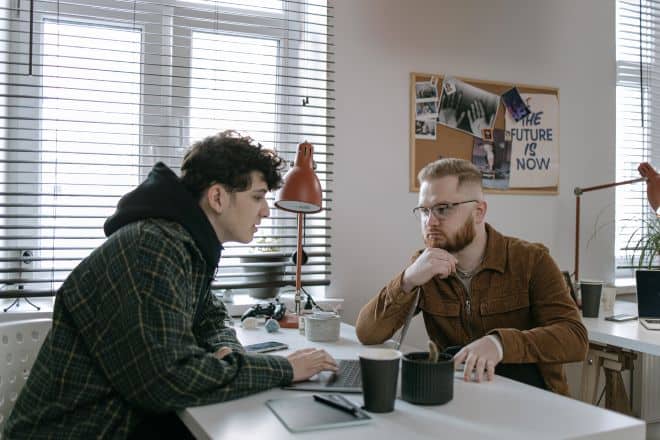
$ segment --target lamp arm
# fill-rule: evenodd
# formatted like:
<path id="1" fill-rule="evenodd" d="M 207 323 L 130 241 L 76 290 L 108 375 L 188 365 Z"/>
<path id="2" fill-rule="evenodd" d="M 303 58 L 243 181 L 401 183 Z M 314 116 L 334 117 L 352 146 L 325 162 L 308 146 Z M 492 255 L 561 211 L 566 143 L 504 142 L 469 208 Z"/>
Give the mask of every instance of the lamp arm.
<path id="1" fill-rule="evenodd" d="M 296 265 L 295 288 L 294 304 L 295 306 L 295 314 L 300 317 L 301 314 L 301 285 L 302 287 L 301 278 L 302 254 L 302 240 L 304 217 L 303 213 L 299 212 L 297 215 L 297 252 Z"/>
<path id="2" fill-rule="evenodd" d="M 619 186 L 635 183 L 642 182 L 648 180 L 644 177 L 639 178 L 620 182 L 615 182 L 583 188 L 577 187 L 574 188 L 574 194 L 579 197 L 582 193 L 602 189 Z"/>
<path id="3" fill-rule="evenodd" d="M 576 214 L 575 235 L 574 269 L 573 275 L 577 286 L 579 281 L 579 259 L 580 225 L 580 198 L 583 193 L 603 189 L 646 181 L 648 178 L 643 177 L 639 178 L 620 182 L 615 182 L 599 185 L 584 188 L 576 187 L 574 189 L 574 194 L 576 198 L 576 206 L 575 210 Z"/>

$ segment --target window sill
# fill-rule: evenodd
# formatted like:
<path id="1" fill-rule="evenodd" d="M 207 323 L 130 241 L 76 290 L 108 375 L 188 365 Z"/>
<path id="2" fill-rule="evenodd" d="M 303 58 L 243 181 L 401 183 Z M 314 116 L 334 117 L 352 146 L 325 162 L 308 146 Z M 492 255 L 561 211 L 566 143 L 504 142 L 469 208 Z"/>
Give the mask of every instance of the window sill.
<path id="1" fill-rule="evenodd" d="M 617 295 L 630 294 L 636 293 L 635 278 L 616 278 L 614 284 L 617 290 Z"/>
<path id="2" fill-rule="evenodd" d="M 5 312 L 3 310 L 7 308 L 14 302 L 14 298 L 0 300 L 0 322 L 4 322 L 13 321 L 44 318 L 51 319 L 53 310 L 54 301 L 54 297 L 40 297 L 36 298 L 29 298 L 31 302 L 41 308 L 38 310 L 25 301 L 22 297 L 18 305 L 14 305 Z"/>
<path id="3" fill-rule="evenodd" d="M 230 315 L 234 317 L 239 317 L 247 310 L 251 307 L 257 304 L 261 304 L 273 301 L 273 299 L 264 299 L 254 298 L 246 294 L 233 294 L 231 300 L 232 301 L 224 301 Z M 340 312 L 343 304 L 343 298 L 314 298 L 316 303 L 322 308 L 328 310 L 334 310 Z M 294 292 L 279 294 L 280 301 L 284 303 L 288 311 L 294 311 Z"/>

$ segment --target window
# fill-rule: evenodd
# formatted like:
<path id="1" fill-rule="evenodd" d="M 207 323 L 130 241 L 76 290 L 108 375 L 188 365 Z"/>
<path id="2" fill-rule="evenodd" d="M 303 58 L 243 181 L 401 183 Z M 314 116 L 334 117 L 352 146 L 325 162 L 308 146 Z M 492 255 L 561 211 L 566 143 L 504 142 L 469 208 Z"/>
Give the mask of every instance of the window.
<path id="1" fill-rule="evenodd" d="M 329 283 L 329 254 L 332 159 L 332 48 L 327 39 L 331 12 L 324 1 L 182 0 L 128 2 L 119 0 L 64 2 L 34 1 L 34 13 L 30 16 L 30 2 L 12 2 L 0 12 L 4 56 L 1 61 L 2 90 L 0 104 L 3 121 L 0 140 L 0 296 L 52 296 L 76 264 L 104 241 L 102 223 L 114 210 L 118 199 L 142 181 L 155 162 L 164 161 L 177 173 L 183 153 L 191 142 L 226 129 L 237 129 L 291 161 L 299 143 L 306 140 L 314 144 L 318 175 L 324 189 L 324 210 L 306 219 L 305 246 L 311 260 L 303 269 L 303 284 L 321 289 Z M 293 284 L 294 267 L 288 258 L 295 248 L 296 217 L 275 208 L 271 201 L 271 215 L 252 244 L 228 243 L 214 286 L 219 289 L 274 288 Z M 241 258 L 252 258 L 254 262 L 246 270 Z"/>
<path id="2" fill-rule="evenodd" d="M 41 141 L 39 167 L 40 199 L 38 215 L 41 220 L 39 242 L 36 247 L 40 260 L 34 263 L 35 268 L 52 269 L 34 276 L 32 280 L 48 280 L 51 284 L 42 288 L 52 288 L 61 283 L 81 256 L 102 243 L 98 225 L 107 212 L 108 207 L 116 204 L 122 194 L 139 183 L 140 50 L 142 34 L 134 29 L 72 22 L 59 22 L 48 19 L 43 22 L 43 42 L 40 120 Z M 98 142 L 100 133 L 107 133 L 112 139 L 113 146 Z M 116 63 L 121 63 L 121 71 L 116 70 Z M 90 151 L 90 144 L 99 146 Z M 88 65 L 93 58 L 93 67 Z M 70 81 L 75 77 L 75 84 Z"/>
<path id="3" fill-rule="evenodd" d="M 660 118 L 660 87 L 657 82 L 657 68 L 660 61 L 660 25 L 658 21 L 660 14 L 660 2 L 653 0 L 618 0 L 616 15 L 616 58 L 617 68 L 616 91 L 616 182 L 638 178 L 637 166 L 643 161 L 651 161 L 656 167 L 660 166 L 660 124 L 656 123 L 656 119 Z M 644 231 L 646 221 L 654 216 L 647 202 L 645 192 L 647 187 L 642 183 L 616 187 L 616 232 L 615 250 L 617 283 L 633 285 L 634 274 L 631 265 L 631 258 L 636 252 L 633 245 L 635 239 L 629 242 L 631 236 Z"/>

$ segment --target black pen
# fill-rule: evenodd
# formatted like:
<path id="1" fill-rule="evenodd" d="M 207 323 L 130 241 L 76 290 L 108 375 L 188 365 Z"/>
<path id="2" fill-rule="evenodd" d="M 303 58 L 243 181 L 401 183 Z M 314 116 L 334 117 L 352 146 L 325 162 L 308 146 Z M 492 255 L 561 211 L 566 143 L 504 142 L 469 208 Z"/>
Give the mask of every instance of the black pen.
<path id="1" fill-rule="evenodd" d="M 356 407 L 342 403 L 321 395 L 314 394 L 313 396 L 314 400 L 318 402 L 340 410 L 350 414 L 357 417 L 357 413 L 358 409 Z"/>

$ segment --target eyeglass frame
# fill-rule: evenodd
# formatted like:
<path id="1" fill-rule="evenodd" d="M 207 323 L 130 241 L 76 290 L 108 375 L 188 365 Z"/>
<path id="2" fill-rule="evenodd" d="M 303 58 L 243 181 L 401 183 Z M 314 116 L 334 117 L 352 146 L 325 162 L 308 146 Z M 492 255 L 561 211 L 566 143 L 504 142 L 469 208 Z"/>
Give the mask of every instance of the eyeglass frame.
<path id="1" fill-rule="evenodd" d="M 415 207 L 412 211 L 416 218 L 423 220 L 430 218 L 431 213 L 438 220 L 447 219 L 454 207 L 464 204 L 474 202 L 478 203 L 481 201 L 476 199 L 459 202 L 449 203 L 442 203 L 436 204 L 430 207 L 419 206 Z M 439 214 L 435 212 L 437 209 L 441 209 L 444 213 L 443 214 Z"/>

